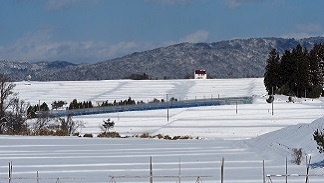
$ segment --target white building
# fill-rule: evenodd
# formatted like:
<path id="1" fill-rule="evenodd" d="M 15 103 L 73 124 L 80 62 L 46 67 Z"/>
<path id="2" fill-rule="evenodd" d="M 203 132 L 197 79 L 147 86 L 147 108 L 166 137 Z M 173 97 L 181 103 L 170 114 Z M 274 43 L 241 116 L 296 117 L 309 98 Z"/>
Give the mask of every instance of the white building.
<path id="1" fill-rule="evenodd" d="M 195 70 L 194 75 L 194 79 L 207 79 L 207 74 L 205 70 Z"/>

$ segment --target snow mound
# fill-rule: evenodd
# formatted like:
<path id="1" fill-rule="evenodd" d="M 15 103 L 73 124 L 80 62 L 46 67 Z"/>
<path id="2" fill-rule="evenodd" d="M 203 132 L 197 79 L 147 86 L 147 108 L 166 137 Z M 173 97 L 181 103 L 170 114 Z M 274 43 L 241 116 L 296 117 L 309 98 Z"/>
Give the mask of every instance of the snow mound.
<path id="1" fill-rule="evenodd" d="M 306 154 L 309 158 L 311 156 L 312 167 L 315 168 L 324 166 L 323 158 L 321 154 L 318 152 L 316 143 L 313 139 L 313 134 L 317 129 L 324 130 L 324 117 L 322 117 L 309 124 L 299 124 L 285 127 L 279 130 L 273 131 L 257 137 L 255 138 L 246 140 L 245 143 L 256 151 L 259 151 L 260 154 L 266 158 L 264 159 L 269 159 L 281 161 L 287 157 L 290 162 L 293 162 L 293 149 L 296 148 L 298 149 L 302 147 L 302 151 L 305 158 Z M 305 164 L 304 160 L 301 164 Z"/>

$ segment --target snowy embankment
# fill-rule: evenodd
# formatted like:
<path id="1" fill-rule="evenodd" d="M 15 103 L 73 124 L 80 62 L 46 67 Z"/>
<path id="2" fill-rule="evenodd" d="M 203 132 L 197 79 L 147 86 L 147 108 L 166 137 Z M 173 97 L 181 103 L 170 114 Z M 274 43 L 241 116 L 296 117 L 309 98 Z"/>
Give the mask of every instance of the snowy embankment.
<path id="1" fill-rule="evenodd" d="M 267 98 L 262 78 L 250 79 L 180 80 L 146 81 L 133 81 L 127 80 L 105 81 L 55 82 L 32 82 L 30 86 L 23 82 L 17 83 L 16 89 L 20 97 L 33 105 L 44 102 L 50 105 L 54 100 L 64 100 L 69 103 L 74 99 L 81 101 L 91 101 L 95 103 L 105 101 L 124 100 L 130 97 L 137 101 L 150 101 L 155 98 L 162 99 L 174 97 L 180 100 L 200 98 L 221 97 L 254 96 L 254 104 L 187 108 L 170 110 L 170 118 L 167 122 L 166 110 L 116 113 L 74 117 L 85 125 L 78 132 L 96 134 L 100 133 L 100 124 L 108 118 L 116 122 L 114 130 L 125 136 L 130 136 L 144 133 L 170 135 L 188 135 L 201 138 L 204 140 L 188 140 L 172 141 L 152 139 L 111 139 L 64 137 L 0 137 L 1 154 L 0 177 L 5 177 L 7 166 L 6 162 L 13 161 L 16 172 L 19 176 L 33 176 L 37 170 L 47 177 L 84 177 L 86 181 L 74 180 L 74 182 L 107 182 L 110 175 L 116 176 L 129 175 L 136 176 L 140 175 L 147 176 L 149 156 L 153 157 L 155 175 L 170 175 L 177 176 L 179 172 L 179 160 L 181 160 L 182 175 L 206 175 L 202 182 L 212 182 L 219 181 L 219 174 L 220 158 L 225 157 L 225 182 L 262 182 L 262 159 L 266 162 L 266 173 L 284 174 L 285 156 L 289 161 L 290 173 L 305 174 L 305 161 L 300 166 L 293 164 L 292 148 L 302 148 L 304 153 L 312 156 L 312 162 L 317 163 L 321 162 L 321 155 L 317 152 L 316 144 L 312 139 L 312 133 L 318 128 L 323 129 L 323 119 L 317 119 L 322 117 L 324 113 L 322 100 L 300 99 L 293 103 L 286 103 L 287 96 L 275 96 L 274 106 L 265 102 Z M 156 182 L 175 182 L 179 179 L 169 177 L 157 179 Z M 120 179 L 116 182 L 138 182 L 149 181 L 145 179 Z M 310 173 L 321 173 L 322 169 L 315 164 Z M 318 182 L 322 177 L 311 177 L 311 182 Z M 300 182 L 304 177 L 290 178 Z M 189 177 L 182 180 L 193 182 Z M 73 182 L 72 179 L 64 182 Z"/>

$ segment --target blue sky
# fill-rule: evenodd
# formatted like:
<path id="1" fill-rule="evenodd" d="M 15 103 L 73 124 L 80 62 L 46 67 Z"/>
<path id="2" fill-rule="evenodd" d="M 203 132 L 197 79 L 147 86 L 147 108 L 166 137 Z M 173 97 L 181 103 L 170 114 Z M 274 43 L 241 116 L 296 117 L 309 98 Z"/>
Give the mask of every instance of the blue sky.
<path id="1" fill-rule="evenodd" d="M 324 35 L 324 21 L 323 0 L 184 0 L 0 0 L 0 59 L 15 61 L 30 61 L 28 62 L 62 60 L 74 63 L 93 63 L 126 55 L 138 51 L 142 51 L 184 42 L 217 42 L 223 40 L 268 37 L 301 38 Z"/>

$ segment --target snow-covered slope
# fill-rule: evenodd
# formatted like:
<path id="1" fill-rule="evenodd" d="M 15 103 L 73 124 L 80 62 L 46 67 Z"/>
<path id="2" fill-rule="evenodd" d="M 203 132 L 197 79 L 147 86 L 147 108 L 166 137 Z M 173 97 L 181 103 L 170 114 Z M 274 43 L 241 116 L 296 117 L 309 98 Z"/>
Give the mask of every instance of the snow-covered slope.
<path id="1" fill-rule="evenodd" d="M 292 125 L 303 123 L 309 124 L 316 119 L 322 117 L 324 113 L 322 109 L 323 102 L 318 99 L 299 99 L 294 103 L 286 103 L 287 96 L 276 96 L 273 107 L 265 101 L 267 97 L 262 78 L 249 78 L 247 79 L 221 79 L 199 80 L 148 80 L 144 81 L 124 80 L 120 80 L 57 82 L 32 82 L 31 85 L 26 85 L 26 82 L 17 82 L 16 90 L 21 98 L 29 102 L 33 105 L 45 102 L 49 105 L 56 100 L 63 100 L 69 103 L 74 99 L 81 101 L 90 101 L 94 104 L 105 101 L 124 100 L 130 97 L 135 100 L 147 102 L 156 99 L 166 99 L 167 94 L 169 98 L 174 97 L 179 100 L 194 99 L 207 99 L 211 97 L 228 97 L 253 96 L 254 100 L 253 104 L 203 107 L 176 109 L 170 110 L 170 120 L 167 121 L 166 114 L 166 110 L 116 113 L 75 117 L 75 119 L 82 121 L 86 127 L 79 130 L 83 133 L 91 133 L 95 134 L 100 133 L 101 129 L 99 127 L 105 119 L 109 118 L 116 122 L 115 130 L 124 135 L 133 135 L 145 133 L 155 134 L 182 135 L 187 135 L 198 136 L 202 138 L 221 139 L 243 139 L 255 137 L 276 130 Z"/>
<path id="2" fill-rule="evenodd" d="M 83 129 L 78 129 L 82 134 L 87 133 L 97 134 L 101 131 L 99 127 L 105 119 L 110 118 L 116 122 L 114 130 L 124 135 L 131 135 L 145 133 L 171 135 L 188 135 L 202 138 L 203 140 L 170 141 L 153 139 L 92 139 L 69 137 L 11 137 L 1 136 L 0 141 L 1 153 L 0 177 L 6 176 L 7 161 L 14 161 L 18 176 L 32 176 L 37 170 L 43 172 L 43 176 L 78 177 L 86 177 L 86 182 L 107 182 L 108 175 L 120 176 L 125 175 L 148 175 L 148 157 L 152 155 L 155 163 L 155 175 L 178 175 L 178 163 L 181 158 L 183 175 L 206 175 L 211 177 L 202 178 L 204 182 L 212 182 L 219 181 L 220 165 L 220 159 L 225 156 L 225 181 L 234 183 L 262 181 L 262 160 L 265 160 L 267 174 L 284 174 L 286 156 L 289 164 L 289 173 L 305 174 L 305 159 L 300 166 L 293 163 L 292 148 L 302 148 L 304 154 L 312 155 L 312 174 L 322 174 L 322 155 L 318 153 L 311 134 L 317 129 L 323 129 L 324 123 L 323 99 L 298 99 L 293 103 L 286 103 L 287 96 L 275 96 L 274 106 L 265 102 L 267 98 L 262 78 L 253 78 L 249 79 L 194 80 L 135 81 L 125 80 L 97 81 L 67 82 L 32 82 L 30 86 L 22 82 L 17 83 L 16 91 L 20 93 L 20 97 L 34 104 L 45 101 L 49 104 L 55 100 L 65 100 L 69 102 L 76 98 L 81 101 L 90 100 L 94 103 L 106 100 L 121 100 L 130 97 L 136 100 L 150 101 L 154 98 L 160 99 L 165 98 L 166 94 L 181 99 L 206 98 L 214 96 L 254 96 L 254 104 L 238 105 L 201 107 L 170 110 L 170 120 L 166 121 L 166 110 L 117 113 L 75 117 L 74 119 L 82 121 L 84 125 Z M 119 179 L 119 182 L 142 182 L 148 179 Z M 305 181 L 304 177 L 288 178 L 294 182 Z M 323 177 L 310 177 L 311 182 L 321 182 Z M 166 182 L 179 180 L 174 178 L 166 179 L 162 178 L 155 181 Z M 285 178 L 277 178 L 276 182 L 283 182 Z M 188 183 L 195 180 L 185 179 Z"/>
<path id="3" fill-rule="evenodd" d="M 313 134 L 316 129 L 324 130 L 324 118 L 322 117 L 309 124 L 299 124 L 288 126 L 279 130 L 274 131 L 252 139 L 246 140 L 246 142 L 250 147 L 258 149 L 258 151 L 274 160 L 287 157 L 290 158 L 292 155 L 292 151 L 295 147 L 297 149 L 302 148 L 302 153 L 303 151 L 304 156 L 312 157 L 312 162 L 319 162 L 323 160 L 323 156 L 320 155 L 317 149 L 317 145 L 313 138 Z M 301 163 L 305 165 L 305 160 Z"/>

